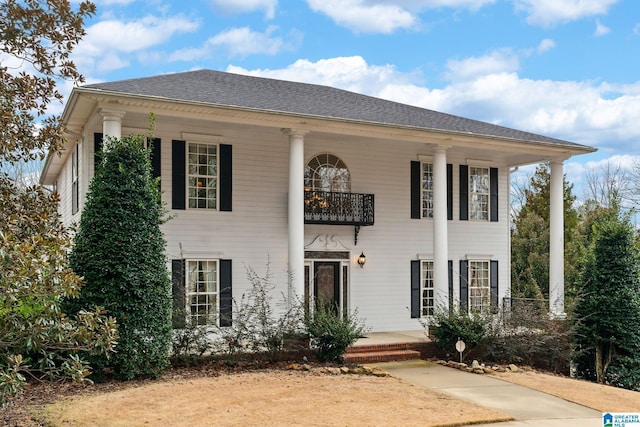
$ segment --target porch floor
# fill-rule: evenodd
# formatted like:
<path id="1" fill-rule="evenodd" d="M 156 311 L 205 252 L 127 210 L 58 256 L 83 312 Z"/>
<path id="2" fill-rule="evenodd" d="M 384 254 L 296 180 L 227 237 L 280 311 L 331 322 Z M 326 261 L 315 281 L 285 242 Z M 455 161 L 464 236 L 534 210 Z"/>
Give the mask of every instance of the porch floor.
<path id="1" fill-rule="evenodd" d="M 359 339 L 354 343 L 354 347 L 360 346 L 373 345 L 407 343 L 428 343 L 432 341 L 427 338 L 424 328 L 423 330 L 392 331 L 390 332 L 372 332 L 365 334 L 365 336 Z"/>

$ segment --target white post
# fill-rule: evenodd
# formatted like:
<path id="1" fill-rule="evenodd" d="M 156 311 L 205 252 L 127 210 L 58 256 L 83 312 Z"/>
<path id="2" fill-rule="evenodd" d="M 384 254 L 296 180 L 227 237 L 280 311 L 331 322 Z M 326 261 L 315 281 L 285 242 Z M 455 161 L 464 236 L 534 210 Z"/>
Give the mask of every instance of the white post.
<path id="1" fill-rule="evenodd" d="M 116 110 L 102 109 L 100 113 L 103 119 L 103 138 L 106 142 L 107 137 L 116 138 L 121 138 L 121 134 L 122 120 L 126 112 Z"/>
<path id="2" fill-rule="evenodd" d="M 564 208 L 563 185 L 563 160 L 552 160 L 550 174 L 550 241 L 549 264 L 549 309 L 551 317 L 560 318 L 566 317 L 564 306 Z"/>
<path id="3" fill-rule="evenodd" d="M 435 297 L 436 303 L 443 304 L 446 308 L 448 305 L 448 252 L 447 207 L 447 179 L 446 148 L 440 146 L 436 148 L 433 159 L 433 258 Z"/>
<path id="4" fill-rule="evenodd" d="M 306 132 L 292 129 L 288 129 L 284 131 L 289 135 L 289 175 L 288 198 L 288 259 L 290 279 L 290 289 L 289 302 L 293 304 L 292 297 L 303 298 L 304 292 L 304 166 L 304 136 Z"/>

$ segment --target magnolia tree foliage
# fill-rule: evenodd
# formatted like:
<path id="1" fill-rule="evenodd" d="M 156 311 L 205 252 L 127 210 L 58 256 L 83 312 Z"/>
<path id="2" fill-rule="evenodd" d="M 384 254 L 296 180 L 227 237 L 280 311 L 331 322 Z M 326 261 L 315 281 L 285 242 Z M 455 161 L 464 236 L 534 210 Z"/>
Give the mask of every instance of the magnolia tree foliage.
<path id="1" fill-rule="evenodd" d="M 58 116 L 45 117 L 47 108 L 51 102 L 63 100 L 55 84 L 60 78 L 79 83 L 84 80 L 69 57 L 72 50 L 84 35 L 84 19 L 95 13 L 95 6 L 90 2 L 84 1 L 71 5 L 68 0 L 3 0 L 0 4 L 0 53 L 0 146 L 0 163 L 19 161 L 44 156 L 49 148 L 53 151 L 59 151 L 64 141 L 64 129 Z"/>
<path id="2" fill-rule="evenodd" d="M 57 196 L 38 187 L 23 188 L 16 186 L 7 177 L 1 177 L 0 182 L 0 297 L 0 403 L 5 403 L 22 389 L 28 376 L 43 378 L 69 377 L 75 380 L 82 380 L 90 372 L 82 354 L 109 354 L 116 339 L 115 320 L 110 317 L 103 316 L 100 307 L 91 311 L 79 310 L 73 318 L 67 317 L 60 309 L 61 299 L 78 295 L 82 280 L 67 267 L 67 253 L 70 248 L 70 239 L 60 221 L 57 211 Z"/>
<path id="3" fill-rule="evenodd" d="M 68 300 L 67 305 L 72 312 L 87 306 L 102 306 L 118 320 L 119 339 L 115 355 L 109 359 L 97 358 L 93 361 L 99 366 L 110 366 L 118 378 L 129 379 L 139 376 L 159 376 L 168 365 L 171 340 L 171 286 L 165 257 L 165 241 L 160 228 L 164 211 L 160 202 L 159 182 L 151 178 L 150 150 L 143 147 L 144 137 L 125 137 L 120 139 L 108 139 L 94 177 L 91 182 L 75 239 L 75 245 L 69 257 L 71 268 L 85 278 L 86 283 L 77 299 Z"/>
<path id="4" fill-rule="evenodd" d="M 2 0 L 0 4 L 0 137 L 0 301 L 0 403 L 4 403 L 20 391 L 29 376 L 52 378 L 67 377 L 80 380 L 90 372 L 81 354 L 109 353 L 116 336 L 113 319 L 104 316 L 99 308 L 90 312 L 81 309 L 74 318 L 67 317 L 60 310 L 60 300 L 77 294 L 82 280 L 66 267 L 70 240 L 57 215 L 57 196 L 32 184 L 26 185 L 6 173 L 15 170 L 25 171 L 26 162 L 59 152 L 64 141 L 64 129 L 58 116 L 45 117 L 49 103 L 63 99 L 55 85 L 61 79 L 78 83 L 83 80 L 69 56 L 84 34 L 83 21 L 94 13 L 96 7 L 87 1 L 73 3 L 65 0 Z"/>

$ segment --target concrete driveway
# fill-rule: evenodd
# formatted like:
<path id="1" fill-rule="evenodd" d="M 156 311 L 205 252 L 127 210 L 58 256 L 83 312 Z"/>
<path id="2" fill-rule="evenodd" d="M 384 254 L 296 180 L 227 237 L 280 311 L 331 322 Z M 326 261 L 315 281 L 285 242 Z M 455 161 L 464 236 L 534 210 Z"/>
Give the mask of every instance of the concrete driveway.
<path id="1" fill-rule="evenodd" d="M 485 425 L 509 427 L 535 426 L 540 427 L 579 427 L 602 426 L 602 413 L 598 411 L 537 391 L 488 376 L 468 373 L 420 360 L 379 363 L 374 364 L 395 377 L 412 384 L 437 390 L 460 399 L 467 400 L 512 416 L 515 421 Z"/>

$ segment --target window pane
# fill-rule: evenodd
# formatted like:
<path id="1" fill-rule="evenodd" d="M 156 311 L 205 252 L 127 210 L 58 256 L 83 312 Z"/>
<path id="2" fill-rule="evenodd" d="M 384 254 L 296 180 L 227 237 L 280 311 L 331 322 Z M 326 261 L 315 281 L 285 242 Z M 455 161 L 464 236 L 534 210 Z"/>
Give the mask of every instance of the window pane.
<path id="1" fill-rule="evenodd" d="M 485 168 L 469 167 L 469 216 L 471 220 L 489 220 L 489 169 Z"/>
<path id="2" fill-rule="evenodd" d="M 421 316 L 429 316 L 434 315 L 435 307 L 434 289 L 433 272 L 433 261 L 422 261 L 421 265 L 422 269 L 421 292 Z"/>
<path id="3" fill-rule="evenodd" d="M 427 218 L 433 218 L 433 165 L 428 163 L 423 163 L 422 166 L 422 217 Z"/>
<path id="4" fill-rule="evenodd" d="M 340 192 L 351 192 L 350 181 L 350 174 L 348 169 L 342 160 L 335 155 L 327 154 L 321 154 L 310 160 L 305 169 L 305 187 L 315 191 Z"/>
<path id="5" fill-rule="evenodd" d="M 213 144 L 197 144 L 189 143 L 189 150 L 188 187 L 189 208 L 217 209 L 217 145 Z M 200 190 L 202 191 L 194 191 L 194 189 Z"/>
<path id="6" fill-rule="evenodd" d="M 489 266 L 489 261 L 469 261 L 469 310 L 473 313 L 485 313 L 489 312 L 490 304 L 490 289 Z"/>
<path id="7" fill-rule="evenodd" d="M 189 260 L 187 264 L 187 287 L 186 292 L 188 308 L 187 306 L 188 319 L 191 324 L 196 325 L 215 324 L 219 310 L 218 305 L 217 261 L 213 260 L 200 260 L 196 261 Z"/>

